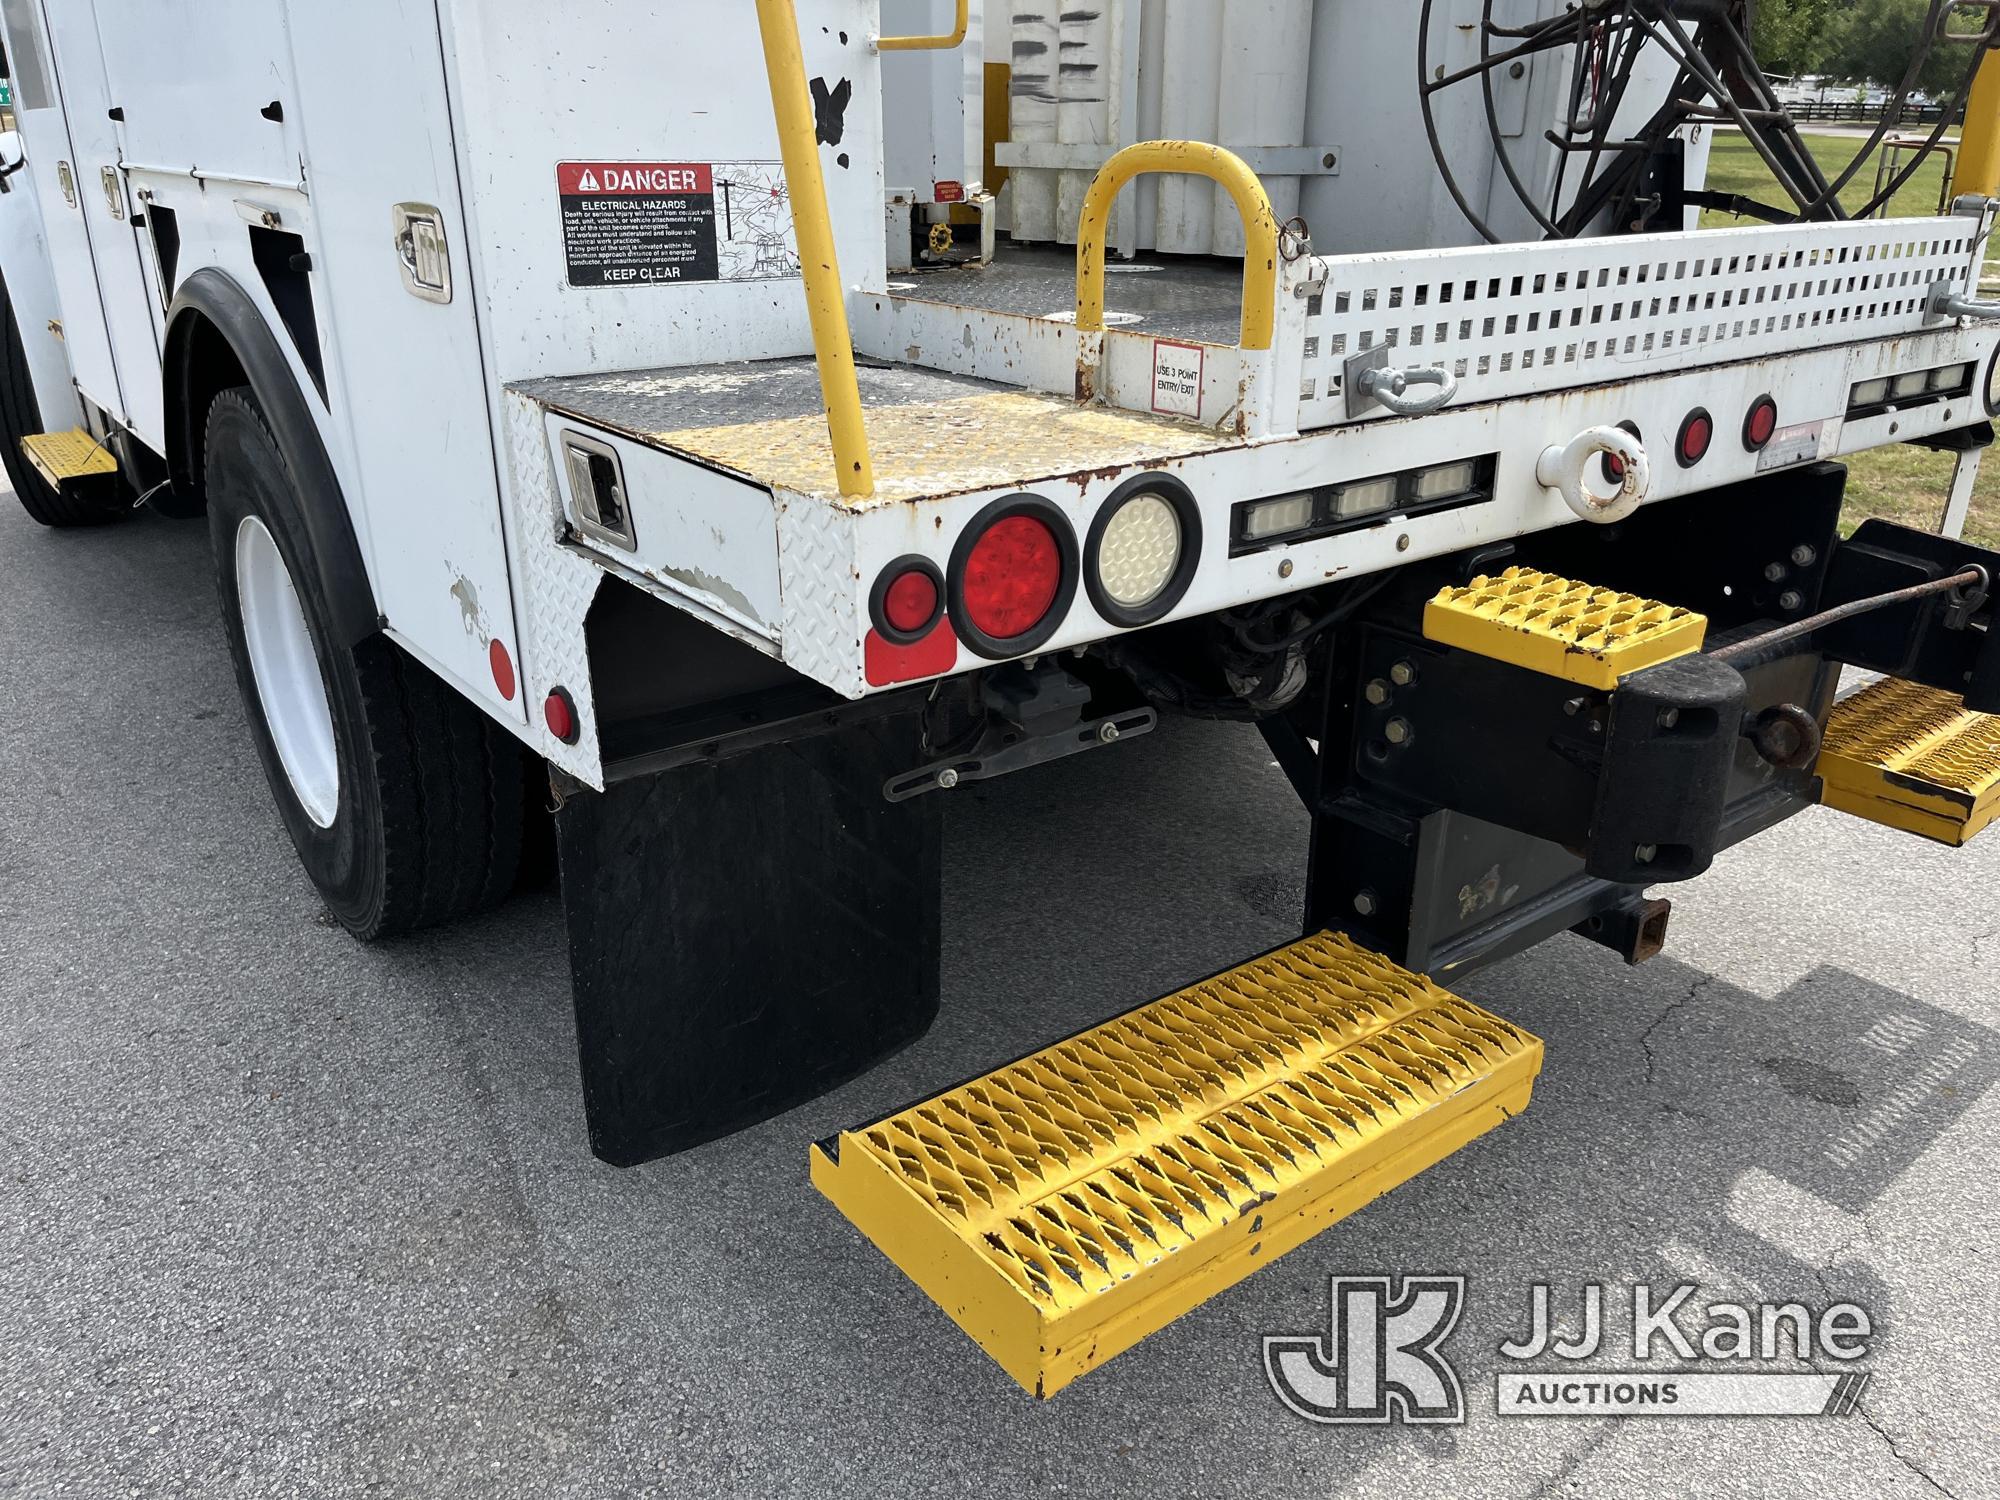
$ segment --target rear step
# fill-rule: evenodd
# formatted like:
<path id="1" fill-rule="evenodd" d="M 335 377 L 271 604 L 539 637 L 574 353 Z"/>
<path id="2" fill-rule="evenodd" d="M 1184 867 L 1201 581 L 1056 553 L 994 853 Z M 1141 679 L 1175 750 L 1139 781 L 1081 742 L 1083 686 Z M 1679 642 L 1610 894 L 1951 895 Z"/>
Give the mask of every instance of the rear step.
<path id="1" fill-rule="evenodd" d="M 1526 1107 L 1542 1059 L 1541 1041 L 1340 935 L 1319 933 L 1132 1011 L 927 1101 L 813 1147 L 812 1182 L 1018 1382 L 1038 1397 L 1056 1390 Z"/>
<path id="2" fill-rule="evenodd" d="M 1428 639 L 1582 685 L 1609 691 L 1621 676 L 1701 649 L 1707 617 L 1686 609 L 1516 565 L 1495 576 L 1477 576 L 1467 585 L 1445 588 L 1425 604 L 1423 632 Z"/>
<path id="3" fill-rule="evenodd" d="M 118 469 L 117 459 L 99 440 L 83 429 L 33 434 L 19 440 L 25 457 L 46 482 L 62 497 L 95 501 L 107 498 L 115 491 Z"/>
<path id="4" fill-rule="evenodd" d="M 1821 800 L 1827 806 L 1955 846 L 1965 844 L 2000 812 L 2000 717 L 1966 710 L 1961 696 L 1900 679 L 1883 678 L 1834 705 L 1816 768 L 1823 784 Z"/>

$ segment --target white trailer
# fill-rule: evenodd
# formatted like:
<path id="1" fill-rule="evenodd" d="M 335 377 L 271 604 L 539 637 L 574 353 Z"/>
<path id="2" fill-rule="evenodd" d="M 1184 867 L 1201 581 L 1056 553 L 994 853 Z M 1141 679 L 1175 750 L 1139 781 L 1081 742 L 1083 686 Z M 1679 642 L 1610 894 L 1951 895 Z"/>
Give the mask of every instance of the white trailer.
<path id="1" fill-rule="evenodd" d="M 1841 539 L 1841 456 L 1899 441 L 1959 452 L 1958 517 L 2000 401 L 1992 307 L 1977 300 L 1995 184 L 1969 181 L 1947 216 L 1847 219 L 1779 141 L 1772 170 L 1799 191 L 1792 221 L 1696 232 L 1707 140 L 1741 101 L 1681 99 L 1705 74 L 1624 4 L 1513 6 L 1504 21 L 1349 3 L 1022 5 L 1000 17 L 952 0 L 550 8 L 512 0 L 0 0 L 19 133 L 0 140 L 0 268 L 7 314 L 0 447 L 28 512 L 53 526 L 113 520 L 138 504 L 208 522 L 227 638 L 278 810 L 328 907 L 364 940 L 454 918 L 503 899 L 555 819 L 592 1146 L 620 1163 L 694 1145 L 822 1091 L 921 1033 L 938 1006 L 940 793 L 969 780 L 1118 745 L 1176 711 L 1255 722 L 1298 788 L 1315 837 L 1301 941 L 813 1151 L 814 1180 L 1029 1388 L 1045 1393 L 1525 1105 L 1541 1044 L 1435 983 L 1571 927 L 1637 961 L 1659 948 L 1667 904 L 1646 893 L 1817 800 L 1957 842 L 1991 815 L 1989 552 L 1875 522 Z M 1907 698 L 1841 718 L 1833 693 L 1843 663 L 1876 667 Z M 1441 91 L 1465 79 L 1499 97 L 1475 108 Z M 1908 732 L 1870 741 L 1868 712 Z"/>

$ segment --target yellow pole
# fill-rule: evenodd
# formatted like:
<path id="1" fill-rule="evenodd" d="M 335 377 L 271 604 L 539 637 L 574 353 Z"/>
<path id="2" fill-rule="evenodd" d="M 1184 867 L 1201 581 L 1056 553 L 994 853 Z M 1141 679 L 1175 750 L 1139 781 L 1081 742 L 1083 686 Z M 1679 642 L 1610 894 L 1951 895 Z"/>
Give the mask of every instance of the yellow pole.
<path id="1" fill-rule="evenodd" d="M 815 352 L 840 494 L 853 497 L 873 495 L 874 483 L 852 347 L 793 0 L 756 0 L 787 191 L 791 202 Z"/>
<path id="2" fill-rule="evenodd" d="M 957 0 L 955 30 L 945 36 L 879 37 L 877 43 L 878 50 L 928 50 L 956 48 L 963 42 L 969 27 L 969 0 Z"/>
<path id="3" fill-rule="evenodd" d="M 1087 189 L 1079 221 L 1075 326 L 1081 331 L 1102 331 L 1104 323 L 1105 240 L 1111 208 L 1120 189 L 1135 176 L 1151 173 L 1173 173 L 1205 176 L 1222 185 L 1231 194 L 1246 234 L 1238 347 L 1250 350 L 1270 349 L 1273 338 L 1278 225 L 1260 180 L 1238 156 L 1216 145 L 1184 141 L 1152 141 L 1133 144 L 1113 154 L 1100 168 Z"/>
<path id="4" fill-rule="evenodd" d="M 1952 196 L 1971 195 L 1990 197 L 2000 195 L 2000 51 L 1989 51 L 1980 63 L 1969 98 L 1951 189 Z"/>

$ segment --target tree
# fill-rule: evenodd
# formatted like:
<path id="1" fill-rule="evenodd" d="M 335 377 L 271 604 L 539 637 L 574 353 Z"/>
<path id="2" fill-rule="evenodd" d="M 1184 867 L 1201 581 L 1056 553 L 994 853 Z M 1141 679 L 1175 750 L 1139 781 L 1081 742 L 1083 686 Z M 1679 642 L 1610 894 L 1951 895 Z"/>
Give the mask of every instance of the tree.
<path id="1" fill-rule="evenodd" d="M 1790 76 L 1827 73 L 1836 41 L 1838 0 L 1753 0 L 1751 40 L 1755 54 L 1767 74 Z"/>
<path id="2" fill-rule="evenodd" d="M 1826 71 L 1842 77 L 1873 82 L 1892 90 L 1901 84 L 1925 42 L 1933 20 L 1934 0 L 1852 0 L 1830 21 Z M 1929 94 L 1948 94 L 1958 90 L 1972 61 L 1971 45 L 1938 37 L 1930 41 L 1928 53 L 1919 66 L 1914 87 Z M 1978 29 L 1985 13 L 1950 6 L 1941 19 L 1941 29 L 1964 32 Z"/>

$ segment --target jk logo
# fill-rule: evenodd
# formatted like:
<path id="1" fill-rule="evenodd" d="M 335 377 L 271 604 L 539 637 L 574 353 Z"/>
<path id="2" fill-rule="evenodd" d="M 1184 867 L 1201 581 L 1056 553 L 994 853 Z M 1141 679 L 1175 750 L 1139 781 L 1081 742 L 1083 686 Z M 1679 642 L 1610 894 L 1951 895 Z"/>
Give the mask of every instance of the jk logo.
<path id="1" fill-rule="evenodd" d="M 1464 1302 L 1464 1277 L 1407 1276 L 1393 1300 L 1388 1277 L 1335 1277 L 1330 1280 L 1331 1321 L 1327 1335 L 1265 1336 L 1263 1361 L 1272 1389 L 1289 1409 L 1310 1421 L 1325 1423 L 1405 1423 L 1463 1424 L 1465 1417 L 1463 1395 L 1457 1373 L 1439 1350 L 1457 1322 Z"/>

